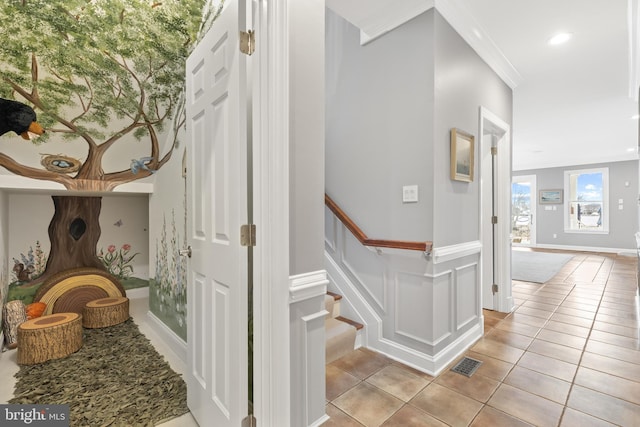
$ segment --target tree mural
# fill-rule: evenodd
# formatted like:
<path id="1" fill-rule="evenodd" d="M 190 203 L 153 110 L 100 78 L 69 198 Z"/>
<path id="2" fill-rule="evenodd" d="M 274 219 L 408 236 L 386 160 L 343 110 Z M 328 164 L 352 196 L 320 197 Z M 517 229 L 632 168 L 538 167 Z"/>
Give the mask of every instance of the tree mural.
<path id="1" fill-rule="evenodd" d="M 86 145 L 85 156 L 75 164 L 73 158 L 60 155 L 41 168 L 21 163 L 6 153 L 0 153 L 0 165 L 16 175 L 59 183 L 69 190 L 100 192 L 109 191 L 122 184 L 148 177 L 168 162 L 177 143 L 178 131 L 185 121 L 182 99 L 185 61 L 203 26 L 211 23 L 219 11 L 206 0 L 162 0 L 13 0 L 0 3 L 3 37 L 0 46 L 0 97 L 19 100 L 33 107 L 47 133 L 33 142 L 41 145 L 54 138 Z M 54 197 L 56 212 L 49 228 L 51 248 L 45 276 L 55 273 L 58 269 L 89 265 L 104 268 L 95 251 L 100 231 L 97 219 L 100 211 L 100 197 Z M 105 154 L 117 144 L 148 144 L 148 153 L 141 159 L 117 159 L 121 163 L 111 170 L 104 170 Z M 171 123 L 168 147 L 163 154 L 160 138 Z"/>
<path id="2" fill-rule="evenodd" d="M 180 100 L 184 83 L 184 63 L 191 47 L 195 43 L 205 0 L 151 2 L 147 0 L 23 0 L 0 3 L 0 18 L 3 23 L 3 39 L 0 45 L 0 60 L 2 64 L 0 96 L 27 101 L 38 113 L 38 119 L 48 133 L 34 141 L 43 144 L 48 138 L 60 136 L 66 140 L 82 140 L 86 146 L 86 157 L 77 171 L 71 174 L 32 167 L 18 163 L 5 153 L 0 153 L 0 165 L 18 175 L 57 182 L 72 190 L 109 191 L 119 185 L 146 177 L 162 167 L 170 159 L 173 149 L 161 154 L 159 136 L 170 119 L 175 119 L 178 129 L 185 117 L 175 114 L 182 111 Z M 116 144 L 129 144 L 138 140 L 149 144 L 149 154 L 136 165 L 128 158 L 118 170 L 104 171 L 102 162 L 106 152 Z"/>

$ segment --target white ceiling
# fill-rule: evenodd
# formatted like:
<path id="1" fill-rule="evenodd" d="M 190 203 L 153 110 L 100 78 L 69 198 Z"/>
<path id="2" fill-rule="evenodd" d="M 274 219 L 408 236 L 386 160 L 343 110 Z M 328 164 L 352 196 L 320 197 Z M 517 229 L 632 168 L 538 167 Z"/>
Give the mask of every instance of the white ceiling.
<path id="1" fill-rule="evenodd" d="M 513 170 L 519 170 L 637 159 L 638 121 L 630 118 L 638 112 L 635 96 L 630 96 L 630 88 L 637 88 L 634 69 L 629 68 L 636 46 L 630 47 L 630 41 L 637 43 L 630 35 L 629 10 L 635 15 L 636 0 L 365 0 L 327 0 L 327 5 L 362 29 L 364 43 L 398 25 L 398 20 L 405 21 L 412 10 L 416 14 L 434 6 L 463 36 L 513 89 L 514 96 L 513 141 Z M 572 39 L 563 45 L 549 46 L 546 41 L 559 31 L 573 33 Z M 392 21 L 391 28 L 382 29 L 381 20 Z M 393 17 L 389 10 L 403 6 Z M 373 5 L 383 13 L 372 11 Z"/>

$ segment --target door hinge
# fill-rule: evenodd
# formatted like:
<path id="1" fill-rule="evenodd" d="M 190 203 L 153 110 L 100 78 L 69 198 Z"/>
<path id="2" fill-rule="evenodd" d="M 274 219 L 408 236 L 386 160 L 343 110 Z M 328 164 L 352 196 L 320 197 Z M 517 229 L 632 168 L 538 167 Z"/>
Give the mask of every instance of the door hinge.
<path id="1" fill-rule="evenodd" d="M 498 151 L 497 148 L 498 147 L 491 147 L 491 155 L 493 156 L 497 156 Z"/>
<path id="2" fill-rule="evenodd" d="M 240 51 L 245 54 L 250 56 L 254 53 L 255 49 L 255 35 L 253 30 L 249 30 L 245 31 L 240 31 Z"/>
<path id="3" fill-rule="evenodd" d="M 492 216 L 491 219 L 491 224 L 497 224 L 498 222 L 498 217 L 496 216 Z"/>
<path id="4" fill-rule="evenodd" d="M 256 224 L 245 224 L 241 226 L 241 245 L 243 246 L 252 247 L 256 246 Z"/>
<path id="5" fill-rule="evenodd" d="M 242 420 L 242 427 L 255 427 L 257 426 L 257 422 L 256 419 L 253 415 L 249 415 Z"/>
<path id="6" fill-rule="evenodd" d="M 498 285 L 496 284 L 492 284 L 492 293 L 494 294 L 498 292 Z"/>

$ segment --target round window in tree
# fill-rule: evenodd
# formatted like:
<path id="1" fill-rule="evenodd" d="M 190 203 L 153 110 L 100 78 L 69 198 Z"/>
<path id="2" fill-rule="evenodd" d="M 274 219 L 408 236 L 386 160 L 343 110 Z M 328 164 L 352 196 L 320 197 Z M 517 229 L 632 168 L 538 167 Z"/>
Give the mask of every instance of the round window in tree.
<path id="1" fill-rule="evenodd" d="M 86 224 L 84 220 L 80 218 L 75 218 L 70 225 L 69 230 L 70 235 L 77 241 L 85 233 L 86 229 Z"/>

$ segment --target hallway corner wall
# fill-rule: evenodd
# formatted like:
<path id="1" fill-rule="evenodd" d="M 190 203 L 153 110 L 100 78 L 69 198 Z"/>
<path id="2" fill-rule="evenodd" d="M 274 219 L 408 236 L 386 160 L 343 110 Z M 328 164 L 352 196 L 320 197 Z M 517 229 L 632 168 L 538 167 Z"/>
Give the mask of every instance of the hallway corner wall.
<path id="1" fill-rule="evenodd" d="M 326 420 L 325 405 L 325 365 L 324 294 L 326 290 L 326 274 L 324 270 L 324 234 L 325 150 L 325 8 L 324 1 L 315 0 L 306 2 L 290 1 L 288 6 L 289 40 L 288 52 L 289 70 L 289 331 L 290 357 L 290 426 L 315 426 Z"/>

